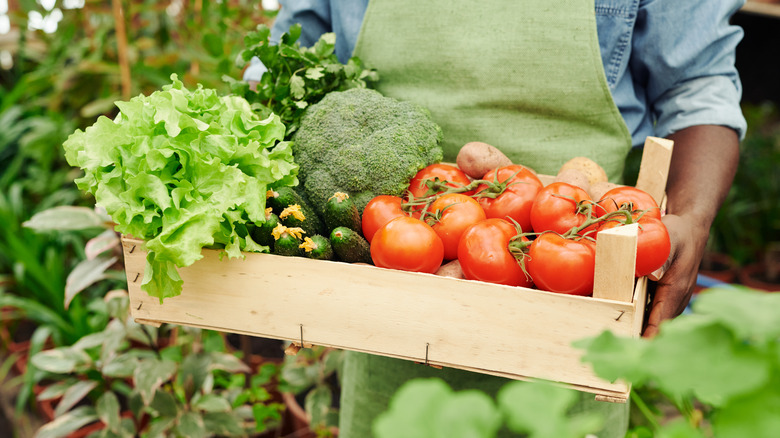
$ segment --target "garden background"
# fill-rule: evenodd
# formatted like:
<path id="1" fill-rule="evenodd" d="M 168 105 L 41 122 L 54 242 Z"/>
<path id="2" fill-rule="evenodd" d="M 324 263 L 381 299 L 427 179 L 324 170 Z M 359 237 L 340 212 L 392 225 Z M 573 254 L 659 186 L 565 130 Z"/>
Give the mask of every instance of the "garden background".
<path id="1" fill-rule="evenodd" d="M 237 61 L 247 32 L 261 23 L 271 23 L 278 5 L 267 1 L 223 0 L 168 1 L 0 0 L 0 313 L 0 436 L 28 437 L 47 420 L 34 393 L 48 374 L 28 362 L 25 368 L 16 367 L 19 361 L 45 349 L 60 348 L 63 355 L 75 355 L 69 366 L 93 383 L 84 386 L 69 380 L 71 406 L 60 405 L 58 413 L 85 406 L 82 400 L 98 391 L 116 393 L 117 400 L 133 391 L 122 385 L 124 370 L 107 379 L 93 377 L 104 372 L 85 351 L 118 336 L 133 343 L 98 353 L 147 359 L 141 350 L 166 351 L 181 365 L 206 360 L 201 353 L 211 353 L 209 365 L 220 372 L 209 378 L 194 372 L 184 376 L 223 389 L 223 398 L 237 417 L 197 416 L 194 406 L 211 402 L 222 407 L 222 401 L 192 400 L 197 391 L 175 375 L 159 376 L 165 383 L 149 385 L 148 404 L 154 404 L 159 388 L 170 386 L 170 397 L 181 405 L 177 415 L 226 433 L 222 422 L 237 418 L 268 424 L 280 436 L 284 400 L 275 398 L 283 362 L 251 363 L 250 356 L 261 351 L 280 359 L 280 345 L 213 333 L 162 328 L 142 330 L 128 321 L 121 295 L 114 292 L 125 288 L 121 263 L 112 252 L 118 250 L 98 212 L 88 213 L 95 204 L 72 183 L 81 173 L 66 164 L 61 144 L 73 131 L 91 125 L 99 115 L 116 115 L 115 101 L 159 90 L 176 72 L 189 89 L 199 84 L 228 94 L 230 86 L 222 77 L 240 78 L 243 65 Z M 709 251 L 701 273 L 729 283 L 741 283 L 757 289 L 776 290 L 780 267 L 780 180 L 776 173 L 780 158 L 780 119 L 777 86 L 780 33 L 776 31 L 778 9 L 762 9 L 757 13 L 748 8 L 733 18 L 747 32 L 738 54 L 738 67 L 745 83 L 743 108 L 749 123 L 748 135 L 742 145 L 740 166 L 731 191 L 712 228 Z M 322 391 L 301 401 L 320 425 L 334 424 L 335 412 L 328 406 L 337 386 L 332 373 L 338 366 L 338 355 L 314 350 L 288 365 L 282 387 L 291 393 L 313 384 Z M 34 215 L 62 206 L 83 208 L 70 210 L 71 215 L 49 217 L 44 226 L 30 227 Z M 83 411 L 81 420 L 111 417 L 113 399 L 106 397 L 101 408 Z M 626 182 L 634 177 L 640 154 L 630 155 Z M 65 366 L 60 360 L 43 355 L 40 366 Z M 96 334 L 97 344 L 75 348 L 83 338 Z M 222 359 L 223 355 L 244 358 L 240 363 Z M 26 352 L 13 349 L 26 340 Z M 65 387 L 51 399 L 64 399 Z M 320 435 L 334 432 L 323 425 Z M 142 418 L 136 417 L 134 427 L 139 429 Z M 187 419 L 177 425 L 186 431 Z"/>

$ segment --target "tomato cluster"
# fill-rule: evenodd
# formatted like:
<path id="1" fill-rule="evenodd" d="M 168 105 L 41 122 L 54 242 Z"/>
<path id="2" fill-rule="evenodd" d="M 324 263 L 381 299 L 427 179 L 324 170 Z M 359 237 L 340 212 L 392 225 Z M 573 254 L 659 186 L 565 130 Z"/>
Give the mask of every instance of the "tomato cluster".
<path id="1" fill-rule="evenodd" d="M 562 182 L 555 182 L 545 186 L 533 172 L 521 165 L 510 165 L 490 171 L 482 179 L 473 181 L 456 167 L 445 164 L 434 164 L 420 171 L 411 182 L 405 197 L 377 196 L 364 209 L 362 220 L 363 234 L 370 243 L 372 259 L 377 266 L 410 271 L 435 273 L 444 261 L 458 259 L 466 279 L 539 289 L 566 294 L 587 295 L 592 294 L 595 259 L 595 240 L 599 231 L 630 223 L 639 222 L 636 276 L 644 276 L 661 267 L 668 257 L 671 246 L 658 206 L 648 194 L 633 187 L 616 187 L 595 201 L 581 188 Z"/>

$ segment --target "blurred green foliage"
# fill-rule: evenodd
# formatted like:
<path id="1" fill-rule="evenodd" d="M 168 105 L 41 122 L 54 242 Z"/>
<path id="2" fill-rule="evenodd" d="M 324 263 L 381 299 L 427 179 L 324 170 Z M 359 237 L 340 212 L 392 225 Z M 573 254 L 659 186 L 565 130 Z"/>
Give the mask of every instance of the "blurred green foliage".
<path id="1" fill-rule="evenodd" d="M 776 104 L 767 103 L 760 105 L 743 105 L 743 111 L 748 123 L 749 128 L 740 150 L 740 163 L 731 188 L 713 224 L 709 243 L 712 250 L 730 255 L 738 265 L 742 266 L 762 260 L 769 246 L 780 241 L 780 177 L 777 173 L 780 162 L 780 110 Z"/>
<path id="2" fill-rule="evenodd" d="M 236 63 L 246 32 L 272 18 L 273 14 L 262 10 L 259 2 L 239 0 L 154 1 L 150 0 L 121 1 L 127 40 L 126 54 L 131 75 L 129 84 L 122 84 L 117 27 L 111 1 L 86 0 L 81 8 L 65 9 L 67 2 L 57 1 L 54 5 L 64 13 L 56 32 L 28 31 L 29 13 L 36 11 L 44 16 L 48 13 L 39 2 L 32 0 L 13 1 L 9 13 L 13 27 L 11 34 L 2 35 L 1 51 L 11 52 L 12 65 L 0 66 L 0 279 L 0 294 L 40 302 L 40 314 L 58 322 L 53 325 L 56 344 L 68 344 L 94 329 L 84 317 L 88 302 L 106 292 L 104 285 L 78 295 L 67 307 L 63 304 L 67 274 L 85 257 L 84 247 L 90 233 L 40 234 L 21 225 L 36 213 L 60 205 L 93 205 L 94 201 L 78 191 L 73 181 L 81 173 L 65 163 L 62 144 L 76 128 L 84 129 L 102 115 L 113 117 L 117 112 L 114 102 L 130 96 L 122 96 L 123 85 L 129 85 L 130 95 L 148 94 L 170 82 L 170 75 L 175 72 L 191 88 L 198 84 L 228 92 L 230 87 L 222 80 L 223 74 L 240 78 L 241 72 Z"/>

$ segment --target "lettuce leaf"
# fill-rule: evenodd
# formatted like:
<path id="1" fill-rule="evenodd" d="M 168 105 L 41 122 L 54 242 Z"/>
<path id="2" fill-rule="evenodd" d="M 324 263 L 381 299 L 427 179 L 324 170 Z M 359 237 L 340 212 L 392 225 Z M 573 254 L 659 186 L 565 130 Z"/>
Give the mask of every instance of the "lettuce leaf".
<path id="1" fill-rule="evenodd" d="M 241 251 L 268 251 L 268 248 L 253 242 L 247 231 L 247 223 L 262 223 L 265 218 L 265 194 L 269 186 L 297 186 L 298 165 L 294 162 L 290 144 L 282 141 L 286 128 L 276 114 L 260 120 L 245 99 L 234 95 L 220 96 L 217 91 L 199 86 L 194 90 L 188 90 L 174 73 L 172 83 L 148 96 L 140 96 L 116 104 L 121 111 L 114 120 L 102 117 L 83 131 L 77 130 L 63 143 L 68 164 L 84 169 L 85 175 L 75 181 L 80 189 L 95 196 L 97 204 L 105 208 L 116 224 L 117 231 L 146 241 L 147 263 L 142 289 L 158 299 L 180 295 L 182 283 L 176 268 L 188 266 L 201 258 L 202 247 L 222 247 L 230 258 L 241 257 Z"/>

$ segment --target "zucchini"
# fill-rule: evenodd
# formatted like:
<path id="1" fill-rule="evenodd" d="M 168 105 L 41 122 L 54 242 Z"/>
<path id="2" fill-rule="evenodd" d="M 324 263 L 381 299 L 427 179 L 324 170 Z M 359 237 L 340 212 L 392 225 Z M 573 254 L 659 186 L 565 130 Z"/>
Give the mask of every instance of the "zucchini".
<path id="1" fill-rule="evenodd" d="M 272 233 L 275 240 L 273 246 L 273 253 L 278 255 L 287 256 L 303 256 L 303 250 L 299 247 L 303 242 L 303 231 L 299 228 L 289 228 L 279 223 L 274 229 Z"/>
<path id="2" fill-rule="evenodd" d="M 265 222 L 256 225 L 251 230 L 251 238 L 257 243 L 261 245 L 268 246 L 272 250 L 274 242 L 273 231 L 279 223 L 279 219 L 277 215 L 273 213 L 271 207 L 266 208 L 265 217 Z"/>
<path id="3" fill-rule="evenodd" d="M 318 260 L 334 260 L 334 253 L 330 240 L 321 235 L 315 235 L 310 237 L 305 237 L 303 243 L 299 246 L 303 251 L 303 255 L 306 257 Z"/>
<path id="4" fill-rule="evenodd" d="M 337 192 L 326 201 L 323 217 L 326 226 L 329 231 L 339 227 L 347 227 L 362 235 L 361 218 L 357 207 L 348 194 L 341 192 Z"/>
<path id="5" fill-rule="evenodd" d="M 307 235 L 311 236 L 325 233 L 325 225 L 307 200 L 291 187 L 281 187 L 267 191 L 267 203 L 279 217 L 282 223 L 289 227 L 298 227 L 303 229 Z"/>
<path id="6" fill-rule="evenodd" d="M 372 264 L 369 244 L 362 236 L 353 230 L 347 227 L 337 227 L 330 233 L 330 239 L 333 249 L 339 260 L 350 263 L 356 263 L 360 262 L 365 263 Z"/>

